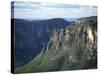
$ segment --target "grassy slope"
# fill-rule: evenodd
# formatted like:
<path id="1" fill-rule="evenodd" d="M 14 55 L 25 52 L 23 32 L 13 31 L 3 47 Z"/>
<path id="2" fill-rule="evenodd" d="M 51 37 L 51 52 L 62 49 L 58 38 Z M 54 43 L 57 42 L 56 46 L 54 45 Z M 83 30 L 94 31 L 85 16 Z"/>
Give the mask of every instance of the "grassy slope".
<path id="1" fill-rule="evenodd" d="M 88 60 L 88 57 L 90 53 L 88 51 L 90 50 L 86 49 L 85 49 L 83 40 L 79 39 L 81 40 L 75 41 L 75 37 L 73 36 L 72 35 L 69 41 L 69 45 L 68 43 L 66 50 L 63 49 L 63 46 L 61 46 L 59 50 L 56 50 L 55 46 L 51 46 L 53 47 L 51 48 L 45 53 L 44 54 L 40 53 L 37 57 L 27 64 L 26 65 L 19 68 L 15 69 L 15 73 L 19 73 L 34 72 L 38 72 L 53 71 L 57 71 L 62 70 L 60 71 L 66 70 L 70 70 L 85 69 L 96 68 L 97 64 L 97 62 L 96 58 L 94 59 L 92 59 L 92 58 Z M 78 28 L 76 27 L 80 27 L 80 26 L 78 23 L 77 25 L 70 27 L 72 28 L 70 29 L 75 31 Z M 73 62 L 69 60 L 69 56 L 72 56 L 71 55 L 76 57 L 74 58 L 76 61 L 77 62 Z M 64 43 L 65 41 L 63 39 L 63 37 L 61 41 Z M 78 59 L 75 59 L 76 58 Z"/>

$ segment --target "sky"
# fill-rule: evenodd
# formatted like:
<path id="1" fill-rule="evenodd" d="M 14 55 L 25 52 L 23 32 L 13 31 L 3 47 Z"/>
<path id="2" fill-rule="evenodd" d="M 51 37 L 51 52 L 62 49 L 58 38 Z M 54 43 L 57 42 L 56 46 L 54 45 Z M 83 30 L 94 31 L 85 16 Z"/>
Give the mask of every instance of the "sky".
<path id="1" fill-rule="evenodd" d="M 93 16 L 97 16 L 97 7 L 95 6 L 91 6 L 77 5 L 65 4 L 55 3 L 39 2 L 29 2 L 15 1 L 11 3 L 11 12 L 12 18 L 26 19 L 33 20 L 49 19 L 52 18 L 77 18 L 86 17 Z"/>

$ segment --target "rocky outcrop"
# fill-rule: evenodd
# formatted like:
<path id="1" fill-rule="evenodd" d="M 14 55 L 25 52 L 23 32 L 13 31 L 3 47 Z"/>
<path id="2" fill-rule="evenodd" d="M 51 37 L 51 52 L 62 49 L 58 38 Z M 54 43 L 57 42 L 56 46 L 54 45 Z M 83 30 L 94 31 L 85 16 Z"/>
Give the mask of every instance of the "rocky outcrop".
<path id="1" fill-rule="evenodd" d="M 47 47 L 43 49 L 41 53 L 34 59 L 29 63 L 23 67 L 16 69 L 16 73 L 23 72 L 35 72 L 52 71 L 67 70 L 71 70 L 84 69 L 97 68 L 97 29 L 96 27 L 97 23 L 95 18 L 91 17 L 86 17 L 88 18 L 82 18 L 78 20 L 78 21 L 74 23 L 76 24 L 73 24 L 64 28 L 54 30 L 48 43 L 47 42 Z M 35 67 L 35 71 L 34 69 Z"/>

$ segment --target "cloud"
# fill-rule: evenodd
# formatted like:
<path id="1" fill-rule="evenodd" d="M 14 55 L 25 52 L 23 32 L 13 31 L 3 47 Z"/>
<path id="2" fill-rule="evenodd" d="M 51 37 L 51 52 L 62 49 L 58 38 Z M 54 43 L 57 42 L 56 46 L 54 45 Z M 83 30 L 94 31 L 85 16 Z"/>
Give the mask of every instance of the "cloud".
<path id="1" fill-rule="evenodd" d="M 30 19 L 42 19 L 57 18 L 78 18 L 82 17 L 95 16 L 97 15 L 97 8 L 93 6 L 84 6 L 76 5 L 62 4 L 48 3 L 44 3 L 34 2 L 36 3 L 32 2 L 14 2 L 14 18 Z M 13 7 L 13 4 L 12 5 Z"/>
<path id="2" fill-rule="evenodd" d="M 40 4 L 47 7 L 60 8 L 80 8 L 80 6 L 78 5 L 74 5 L 66 4 L 54 3 L 42 3 Z"/>

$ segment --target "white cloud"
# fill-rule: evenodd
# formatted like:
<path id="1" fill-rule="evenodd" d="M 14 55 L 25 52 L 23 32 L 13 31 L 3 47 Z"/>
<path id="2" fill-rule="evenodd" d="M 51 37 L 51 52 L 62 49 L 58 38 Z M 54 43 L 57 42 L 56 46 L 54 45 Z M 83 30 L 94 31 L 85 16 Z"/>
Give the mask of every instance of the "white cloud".
<path id="1" fill-rule="evenodd" d="M 56 7 L 58 6 L 57 3 L 54 7 L 54 4 L 40 3 L 27 3 L 23 2 L 25 3 L 15 3 L 15 6 L 19 6 L 18 5 L 26 7 L 32 7 L 30 9 L 20 8 L 15 8 L 14 11 L 14 16 L 15 18 L 30 19 L 44 19 L 55 18 L 59 17 L 57 18 L 77 18 L 91 16 L 96 16 L 97 14 L 97 8 L 90 6 L 78 6 L 80 7 L 76 6 L 78 7 L 72 7 L 76 5 L 71 6 L 71 4 L 68 8 L 67 6 L 68 6 L 67 4 L 65 9 L 65 5 L 61 5 L 61 7 Z M 36 9 L 34 8 L 37 7 Z"/>

